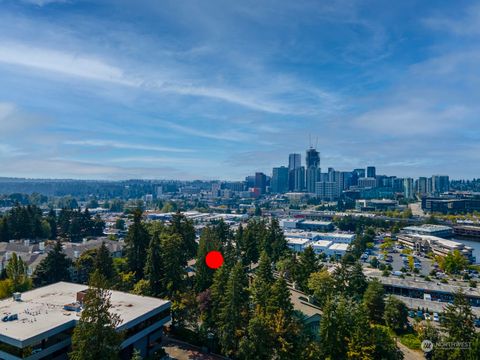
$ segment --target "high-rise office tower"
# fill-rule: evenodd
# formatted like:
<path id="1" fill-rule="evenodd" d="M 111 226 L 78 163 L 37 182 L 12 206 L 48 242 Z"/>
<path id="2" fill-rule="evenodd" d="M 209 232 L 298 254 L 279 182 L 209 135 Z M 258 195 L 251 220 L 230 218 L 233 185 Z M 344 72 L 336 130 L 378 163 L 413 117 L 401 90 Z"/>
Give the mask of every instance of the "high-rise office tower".
<path id="1" fill-rule="evenodd" d="M 294 189 L 296 189 L 295 182 L 295 172 L 296 170 L 301 168 L 301 155 L 296 153 L 291 153 L 293 154 L 289 154 L 289 168 L 288 166 L 289 174 L 289 190 L 294 191 L 298 191 Z"/>
<path id="2" fill-rule="evenodd" d="M 271 192 L 274 193 L 284 193 L 288 191 L 289 183 L 289 169 L 284 166 L 280 166 L 282 167 L 277 167 L 273 168 L 272 174 L 271 185 Z"/>
<path id="3" fill-rule="evenodd" d="M 316 168 L 320 167 L 320 156 L 319 152 L 315 149 L 313 148 L 309 148 L 306 152 L 306 168 L 312 167 L 316 167 Z"/>
<path id="4" fill-rule="evenodd" d="M 293 191 L 298 191 L 296 192 L 304 191 L 305 189 L 305 167 L 301 166 L 302 167 L 297 168 L 289 173 L 293 173 Z"/>
<path id="5" fill-rule="evenodd" d="M 366 171 L 368 179 L 369 178 L 375 178 L 376 176 L 376 168 L 373 166 L 369 166 Z"/>
<path id="6" fill-rule="evenodd" d="M 427 194 L 427 178 L 425 177 L 419 177 L 418 181 L 417 182 L 417 186 L 416 190 L 419 195 L 421 196 Z"/>
<path id="7" fill-rule="evenodd" d="M 289 155 L 289 168 L 288 166 L 289 171 L 291 171 L 300 167 L 301 167 L 301 154 L 293 153 Z"/>
<path id="8" fill-rule="evenodd" d="M 315 149 L 311 147 L 306 152 L 306 189 L 308 193 L 315 193 L 315 185 L 318 180 L 319 182 L 320 174 L 320 156 L 319 152 Z"/>
<path id="9" fill-rule="evenodd" d="M 265 174 L 260 172 L 257 172 L 255 175 L 255 188 L 258 188 L 261 194 L 264 194 L 266 191 L 266 187 L 267 179 Z"/>
<path id="10" fill-rule="evenodd" d="M 449 177 L 444 175 L 433 175 L 432 178 L 432 192 L 437 195 L 438 195 L 444 192 L 448 192 L 449 190 Z"/>
<path id="11" fill-rule="evenodd" d="M 356 173 L 357 177 L 360 178 L 364 178 L 366 173 L 365 171 L 366 170 L 362 168 L 360 169 L 354 169 L 353 172 Z"/>
<path id="12" fill-rule="evenodd" d="M 414 192 L 413 179 L 411 178 L 405 178 L 403 181 L 404 191 L 404 195 L 406 199 L 413 199 L 414 197 Z"/>

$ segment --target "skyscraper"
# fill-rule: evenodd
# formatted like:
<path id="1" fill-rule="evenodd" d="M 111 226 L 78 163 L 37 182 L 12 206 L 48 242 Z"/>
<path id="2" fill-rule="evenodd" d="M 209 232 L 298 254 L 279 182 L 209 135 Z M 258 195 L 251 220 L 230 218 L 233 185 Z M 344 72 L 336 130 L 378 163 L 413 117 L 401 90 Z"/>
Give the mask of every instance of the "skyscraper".
<path id="1" fill-rule="evenodd" d="M 261 194 L 264 194 L 266 191 L 266 183 L 267 181 L 266 176 L 264 173 L 258 172 L 255 175 L 255 188 L 258 188 Z"/>
<path id="2" fill-rule="evenodd" d="M 277 167 L 273 168 L 272 174 L 271 187 L 271 192 L 274 193 L 284 193 L 288 191 L 289 179 L 289 169 L 284 166 L 280 166 L 282 167 Z"/>
<path id="3" fill-rule="evenodd" d="M 433 175 L 432 178 L 432 192 L 437 195 L 441 194 L 441 193 L 449 191 L 449 176 L 441 175 Z"/>
<path id="4" fill-rule="evenodd" d="M 316 167 L 316 168 L 320 167 L 320 156 L 319 152 L 315 149 L 311 147 L 306 152 L 306 167 L 307 169 L 311 167 Z"/>
<path id="5" fill-rule="evenodd" d="M 315 149 L 311 147 L 306 152 L 306 189 L 308 193 L 315 193 L 316 190 L 315 187 L 316 182 L 320 180 L 320 156 L 319 152 Z"/>
<path id="6" fill-rule="evenodd" d="M 296 181 L 295 183 L 296 177 L 295 172 L 301 171 L 302 170 L 297 170 L 301 168 L 301 155 L 296 153 L 291 153 L 293 154 L 289 154 L 289 168 L 288 166 L 289 174 L 289 190 L 294 191 L 300 191 L 298 190 L 297 190 Z M 303 182 L 304 180 L 304 173 L 303 175 Z M 297 174 L 298 178 L 299 174 Z M 303 191 L 303 187 L 302 185 L 302 189 Z"/>
<path id="7" fill-rule="evenodd" d="M 417 188 L 416 190 L 419 195 L 423 195 L 427 194 L 427 178 L 425 177 L 420 177 L 417 182 Z"/>
<path id="8" fill-rule="evenodd" d="M 289 168 L 288 166 L 289 171 L 291 171 L 300 167 L 301 165 L 301 154 L 293 153 L 289 155 Z"/>
<path id="9" fill-rule="evenodd" d="M 299 192 L 305 190 L 305 167 L 301 166 L 302 167 L 297 168 L 290 172 L 292 174 L 293 172 L 293 191 Z"/>
<path id="10" fill-rule="evenodd" d="M 404 195 L 406 199 L 413 199 L 414 197 L 414 192 L 413 179 L 411 178 L 405 178 L 404 180 L 403 178 L 404 191 Z"/>
<path id="11" fill-rule="evenodd" d="M 370 178 L 375 178 L 376 176 L 376 168 L 374 166 L 371 166 L 367 167 L 367 177 Z"/>

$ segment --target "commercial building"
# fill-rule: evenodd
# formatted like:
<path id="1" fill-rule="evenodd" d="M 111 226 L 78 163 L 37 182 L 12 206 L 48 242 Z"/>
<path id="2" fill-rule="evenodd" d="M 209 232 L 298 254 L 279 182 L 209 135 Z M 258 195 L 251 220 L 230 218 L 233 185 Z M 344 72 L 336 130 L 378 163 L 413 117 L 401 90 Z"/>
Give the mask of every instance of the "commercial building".
<path id="1" fill-rule="evenodd" d="M 305 179 L 305 173 L 304 175 L 305 170 L 303 168 L 303 180 L 302 177 L 302 170 L 299 170 L 302 168 L 301 163 L 301 154 L 293 153 L 289 155 L 289 191 L 303 191 Z"/>
<path id="2" fill-rule="evenodd" d="M 260 172 L 257 172 L 255 175 L 255 188 L 259 189 L 260 193 L 261 194 L 265 194 L 266 190 L 267 178 L 265 174 Z"/>
<path id="3" fill-rule="evenodd" d="M 439 237 L 446 238 L 453 236 L 453 231 L 452 227 L 441 225 L 425 224 L 420 226 L 412 226 L 406 227 L 402 229 L 402 233 L 416 235 L 426 235 Z"/>
<path id="4" fill-rule="evenodd" d="M 361 211 L 381 211 L 394 210 L 398 209 L 398 201 L 389 199 L 360 199 L 355 201 L 355 206 L 356 210 Z"/>
<path id="5" fill-rule="evenodd" d="M 367 169 L 366 173 L 367 173 L 366 177 L 371 178 L 375 178 L 376 176 L 376 168 L 374 166 L 371 166 L 367 167 Z"/>
<path id="6" fill-rule="evenodd" d="M 307 238 L 290 237 L 286 237 L 287 242 L 287 246 L 292 250 L 296 252 L 300 252 L 304 251 L 307 246 L 311 243 L 311 240 Z"/>
<path id="7" fill-rule="evenodd" d="M 438 195 L 445 192 L 448 192 L 450 187 L 449 176 L 443 175 L 433 175 L 432 178 L 432 193 Z"/>
<path id="8" fill-rule="evenodd" d="M 310 220 L 302 220 L 304 221 L 299 221 L 297 224 L 297 228 L 302 230 L 311 231 L 329 231 L 333 230 L 333 226 L 332 222 L 328 221 Z"/>
<path id="9" fill-rule="evenodd" d="M 272 174 L 271 187 L 271 192 L 274 193 L 281 193 L 279 194 L 285 193 L 288 191 L 289 179 L 289 171 L 287 167 L 281 166 L 282 167 L 277 167 L 273 168 Z"/>
<path id="10" fill-rule="evenodd" d="M 387 294 L 391 294 L 416 299 L 425 299 L 425 295 L 430 295 L 432 302 L 443 303 L 453 302 L 455 294 L 461 290 L 469 301 L 471 306 L 475 308 L 472 310 L 478 314 L 480 305 L 480 290 L 477 288 L 473 288 L 457 285 L 451 282 L 448 284 L 444 284 L 437 282 L 429 281 L 425 281 L 418 277 L 414 279 L 402 278 L 391 276 L 387 277 L 381 276 L 381 273 L 377 271 L 376 273 L 367 273 L 367 276 L 378 279 L 382 283 Z"/>
<path id="11" fill-rule="evenodd" d="M 447 214 L 466 213 L 476 211 L 480 211 L 480 197 L 462 198 L 455 197 L 453 198 L 439 197 L 441 198 L 431 197 L 422 197 L 422 210 L 429 213 L 440 213 Z"/>
<path id="12" fill-rule="evenodd" d="M 480 226 L 466 225 L 457 225 L 453 227 L 454 233 L 454 235 L 459 236 L 480 238 Z"/>
<path id="13" fill-rule="evenodd" d="M 323 200 L 331 201 L 337 199 L 338 197 L 337 193 L 338 195 L 337 183 L 328 181 L 329 182 L 323 181 L 321 181 L 316 183 L 315 188 L 315 193 L 317 197 Z"/>
<path id="14" fill-rule="evenodd" d="M 415 235 L 401 234 L 397 236 L 399 243 L 413 250 L 426 254 L 431 252 L 440 256 L 444 256 L 458 250 L 468 261 L 473 262 L 475 261 L 472 248 L 467 246 L 460 242 L 445 239 L 434 236 L 424 235 Z"/>
<path id="15" fill-rule="evenodd" d="M 403 190 L 405 198 L 410 200 L 413 199 L 414 199 L 414 183 L 412 178 L 405 178 L 403 181 Z"/>
<path id="16" fill-rule="evenodd" d="M 377 186 L 377 182 L 376 178 L 370 177 L 365 177 L 367 178 L 362 178 L 358 179 L 358 187 L 361 188 L 374 188 Z"/>
<path id="17" fill-rule="evenodd" d="M 318 240 L 320 241 L 316 241 L 311 244 L 313 249 L 316 254 L 325 253 L 326 253 L 328 249 L 333 243 L 332 241 L 322 240 Z"/>
<path id="18" fill-rule="evenodd" d="M 427 183 L 428 185 L 427 178 L 425 177 L 420 177 L 417 181 L 416 192 L 421 196 L 426 195 L 428 190 Z"/>
<path id="19" fill-rule="evenodd" d="M 15 360 L 64 359 L 70 348 L 73 330 L 81 315 L 83 298 L 87 289 L 85 285 L 62 282 L 39 288 L 20 294 L 15 294 L 15 299 L 7 299 L 0 301 L 0 313 L 9 315 L 12 320 L 8 321 L 4 317 L 0 330 L 0 359 Z M 124 332 L 124 339 L 121 345 L 122 353 L 122 358 L 130 359 L 134 349 L 139 349 L 143 358 L 151 355 L 160 348 L 163 326 L 171 320 L 170 311 L 171 303 L 165 300 L 141 296 L 111 290 L 111 312 L 120 315 L 121 322 L 116 330 Z"/>

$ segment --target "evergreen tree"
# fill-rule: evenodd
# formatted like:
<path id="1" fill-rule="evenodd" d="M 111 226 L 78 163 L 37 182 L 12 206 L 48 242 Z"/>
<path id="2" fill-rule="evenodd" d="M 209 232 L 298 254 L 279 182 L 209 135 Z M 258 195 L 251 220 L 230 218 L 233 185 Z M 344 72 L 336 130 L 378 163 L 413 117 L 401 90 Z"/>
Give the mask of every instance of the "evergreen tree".
<path id="1" fill-rule="evenodd" d="M 270 223 L 268 230 L 268 241 L 271 245 L 271 258 L 273 262 L 277 262 L 288 250 L 287 242 L 283 231 L 280 227 L 277 219 L 273 218 Z"/>
<path id="2" fill-rule="evenodd" d="M 296 275 L 296 279 L 297 284 L 302 291 L 307 292 L 309 291 L 308 286 L 308 280 L 311 274 L 320 270 L 321 266 L 320 266 L 316 255 L 312 247 L 308 245 L 304 250 L 299 256 L 299 260 L 298 269 Z"/>
<path id="3" fill-rule="evenodd" d="M 357 300 L 361 300 L 367 288 L 368 284 L 365 275 L 364 275 L 362 266 L 359 262 L 355 262 L 355 264 L 349 269 L 348 274 L 348 281 L 347 294 Z"/>
<path id="4" fill-rule="evenodd" d="M 83 301 L 83 309 L 79 321 L 74 330 L 72 338 L 72 351 L 69 355 L 70 359 L 75 360 L 119 359 L 119 355 L 121 340 L 121 336 L 116 329 L 121 322 L 120 316 L 111 312 L 112 305 L 110 299 L 111 295 L 110 291 L 106 288 L 107 284 L 106 280 L 100 273 L 96 272 L 92 275 L 89 289 L 88 289 Z"/>
<path id="5" fill-rule="evenodd" d="M 384 319 L 387 326 L 393 330 L 398 333 L 403 332 L 406 328 L 408 324 L 408 309 L 406 305 L 400 300 L 390 295 L 387 299 L 385 306 Z"/>
<path id="6" fill-rule="evenodd" d="M 248 323 L 248 294 L 247 290 L 248 282 L 246 274 L 242 265 L 239 261 L 233 268 L 230 274 L 225 293 L 225 297 L 220 316 L 219 330 L 220 336 L 220 342 L 223 351 L 227 356 L 231 356 L 237 353 L 239 342 Z"/>
<path id="7" fill-rule="evenodd" d="M 143 278 L 144 274 L 144 269 L 147 249 L 149 244 L 150 238 L 148 233 L 142 221 L 142 212 L 140 209 L 136 209 L 133 213 L 133 224 L 129 227 L 127 235 L 125 239 L 125 251 L 129 266 L 130 271 L 134 272 L 137 281 Z"/>
<path id="8" fill-rule="evenodd" d="M 49 223 L 51 232 L 49 237 L 51 238 L 49 239 L 56 239 L 58 235 L 57 224 L 57 218 L 55 210 L 51 209 L 49 212 L 47 219 L 48 223 Z"/>
<path id="9" fill-rule="evenodd" d="M 36 268 L 33 274 L 32 279 L 35 286 L 38 287 L 47 285 L 61 281 L 70 281 L 70 274 L 69 270 L 72 264 L 71 260 L 65 255 L 60 241 L 57 241 L 53 249 L 48 253 L 47 257 L 42 260 Z"/>
<path id="10" fill-rule="evenodd" d="M 75 262 L 75 266 L 76 268 L 78 281 L 83 284 L 87 284 L 89 280 L 90 274 L 94 272 L 96 260 L 97 253 L 98 249 L 89 249 L 80 255 L 80 256 Z"/>
<path id="11" fill-rule="evenodd" d="M 443 329 L 448 333 L 448 341 L 455 342 L 471 342 L 475 334 L 474 321 L 474 316 L 468 300 L 463 292 L 460 291 L 455 294 L 453 304 L 448 304 L 445 309 L 442 325 Z"/>
<path id="12" fill-rule="evenodd" d="M 247 266 L 257 262 L 259 258 L 259 243 L 262 244 L 263 242 L 258 236 L 257 225 L 257 221 L 250 221 L 247 226 L 243 233 L 242 245 L 243 247 L 242 252 L 242 256 L 243 264 Z"/>
<path id="13" fill-rule="evenodd" d="M 368 317 L 373 323 L 379 324 L 383 324 L 383 319 L 385 307 L 385 302 L 384 298 L 385 294 L 383 286 L 376 278 L 369 283 L 364 295 L 363 302 L 366 308 Z"/>
<path id="14" fill-rule="evenodd" d="M 272 359 L 273 353 L 273 349 L 275 345 L 273 335 L 270 326 L 270 320 L 262 311 L 258 311 L 249 321 L 245 337 L 242 338 L 239 345 L 239 359 L 246 360 L 265 360 Z"/>
<path id="15" fill-rule="evenodd" d="M 220 324 L 221 314 L 224 305 L 225 299 L 225 294 L 230 273 L 230 269 L 225 266 L 221 266 L 214 274 L 212 286 L 208 289 L 210 296 L 210 300 L 209 307 L 204 309 L 202 318 L 205 322 L 208 328 L 216 331 L 218 327 L 217 325 Z"/>
<path id="16" fill-rule="evenodd" d="M 103 241 L 101 245 L 97 250 L 96 255 L 94 261 L 94 271 L 97 271 L 104 276 L 109 284 L 113 284 L 113 283 L 117 275 L 113 263 L 113 259 L 107 247 Z"/>
<path id="17" fill-rule="evenodd" d="M 320 343 L 323 359 L 347 359 L 347 341 L 354 326 L 355 316 L 355 312 L 358 312 L 358 305 L 354 302 L 343 297 L 338 298 L 334 298 L 328 301 L 325 306 L 320 324 Z"/>
<path id="18" fill-rule="evenodd" d="M 162 296 L 166 291 L 165 286 L 165 282 L 163 258 L 162 254 L 160 234 L 156 233 L 152 235 L 147 252 L 147 256 L 146 261 L 144 272 L 145 274 L 145 278 L 148 282 L 148 289 L 146 294 L 151 296 L 158 297 Z"/>
<path id="19" fill-rule="evenodd" d="M 188 219 L 184 215 L 177 211 L 172 217 L 170 224 L 169 231 L 173 234 L 177 234 L 181 237 L 182 241 L 182 246 L 181 248 L 184 255 L 184 264 L 186 265 L 189 260 L 195 257 L 197 253 L 197 245 L 196 240 L 195 229 L 192 221 Z"/>
<path id="20" fill-rule="evenodd" d="M 203 229 L 199 242 L 196 264 L 195 287 L 197 293 L 201 292 L 207 289 L 212 283 L 214 270 L 209 268 L 206 264 L 205 260 L 207 253 L 214 250 L 219 251 L 221 250 L 221 244 L 216 232 L 213 227 L 209 225 Z"/>
<path id="21" fill-rule="evenodd" d="M 164 278 L 164 285 L 166 292 L 166 296 L 171 299 L 175 293 L 183 289 L 183 281 L 185 274 L 185 269 L 183 264 L 184 260 L 183 254 L 178 249 L 182 247 L 182 238 L 177 234 L 168 234 L 164 233 L 161 238 L 162 262 L 164 268 L 163 272 Z"/>
<path id="22" fill-rule="evenodd" d="M 14 292 L 27 290 L 28 288 L 27 266 L 23 260 L 14 252 L 8 263 L 7 262 L 6 271 L 7 276 L 12 282 L 12 291 Z"/>
<path id="23" fill-rule="evenodd" d="M 258 268 L 256 269 L 255 276 L 251 286 L 251 291 L 252 301 L 254 305 L 262 307 L 265 310 L 270 299 L 271 291 L 271 287 L 274 281 L 272 272 L 271 263 L 270 259 L 264 250 L 261 255 Z"/>
<path id="24" fill-rule="evenodd" d="M 287 320 L 290 321 L 293 314 L 293 306 L 291 302 L 290 295 L 291 297 L 290 291 L 288 288 L 287 283 L 283 276 L 279 276 L 272 286 L 271 290 L 271 294 L 269 300 L 269 304 L 268 308 L 270 312 L 277 312 L 282 310 Z"/>

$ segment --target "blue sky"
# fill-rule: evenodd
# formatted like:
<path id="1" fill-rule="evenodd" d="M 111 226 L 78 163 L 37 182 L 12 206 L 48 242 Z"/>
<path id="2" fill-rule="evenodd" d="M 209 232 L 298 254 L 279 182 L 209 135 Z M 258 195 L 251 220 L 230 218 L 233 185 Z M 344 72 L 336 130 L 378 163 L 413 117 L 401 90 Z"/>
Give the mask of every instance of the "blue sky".
<path id="1" fill-rule="evenodd" d="M 456 178 L 480 178 L 480 3 L 461 1 L 307 1 L 141 0 L 137 1 L 115 0 L 0 0 L 0 176 L 107 179 L 146 178 L 207 179 L 240 179 L 256 170 L 270 173 L 273 166 L 286 165 L 289 152 L 305 152 L 310 138 L 318 140 L 322 169 L 332 166 L 341 171 L 376 164 L 379 173 L 401 176 L 420 176 L 441 173 Z"/>

